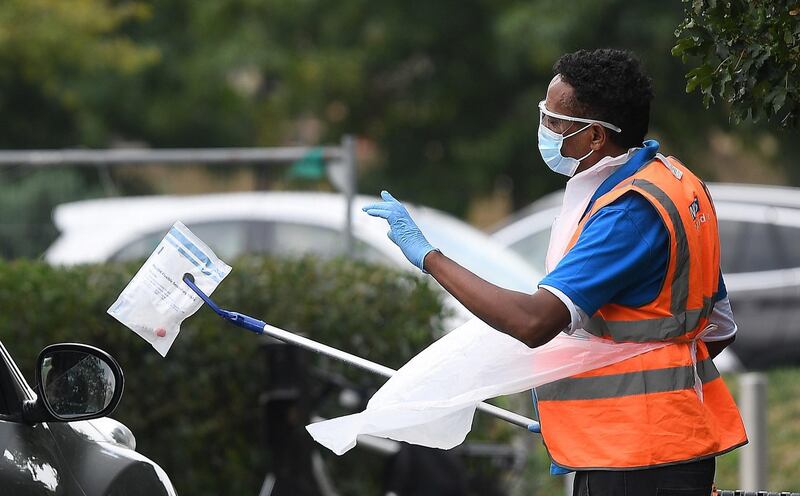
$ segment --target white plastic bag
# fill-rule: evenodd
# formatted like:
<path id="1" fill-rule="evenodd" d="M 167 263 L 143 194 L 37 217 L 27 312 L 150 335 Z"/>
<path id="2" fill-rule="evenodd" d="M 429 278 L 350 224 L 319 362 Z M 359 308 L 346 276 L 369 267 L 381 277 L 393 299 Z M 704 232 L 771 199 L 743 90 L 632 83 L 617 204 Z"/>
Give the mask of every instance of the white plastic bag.
<path id="1" fill-rule="evenodd" d="M 363 412 L 308 425 L 307 429 L 315 440 L 339 455 L 355 446 L 358 435 L 368 434 L 431 447 L 449 449 L 462 443 L 470 429 L 477 404 L 485 399 L 519 392 L 579 373 L 605 366 L 660 347 L 666 343 L 611 343 L 581 332 L 571 335 L 561 334 L 543 346 L 532 349 L 515 339 L 492 328 L 478 319 L 473 319 L 441 338 L 409 361 L 374 395 Z"/>
<path id="2" fill-rule="evenodd" d="M 189 273 L 194 277 L 195 284 L 208 295 L 212 294 L 218 285 L 232 269 L 217 257 L 212 250 L 180 222 L 176 222 L 107 312 L 149 342 L 164 357 L 179 333 L 181 322 L 202 307 L 202 301 L 183 281 L 184 274 Z"/>

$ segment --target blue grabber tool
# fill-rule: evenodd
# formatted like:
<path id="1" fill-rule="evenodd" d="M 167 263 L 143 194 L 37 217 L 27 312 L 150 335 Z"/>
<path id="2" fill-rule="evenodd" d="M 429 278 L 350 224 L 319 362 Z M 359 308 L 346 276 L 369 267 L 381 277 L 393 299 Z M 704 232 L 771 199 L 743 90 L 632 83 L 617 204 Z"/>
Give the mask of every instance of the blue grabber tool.
<path id="1" fill-rule="evenodd" d="M 328 356 L 371 372 L 388 378 L 395 374 L 396 370 L 306 338 L 270 325 L 265 322 L 247 315 L 223 309 L 214 303 L 195 283 L 192 275 L 187 273 L 183 277 L 183 281 L 216 313 L 224 319 L 235 325 L 260 335 L 267 335 L 286 343 L 298 346 L 305 349 Z M 483 402 L 478 404 L 477 409 L 498 418 L 536 433 L 540 433 L 540 426 L 538 422 L 513 412 Z"/>

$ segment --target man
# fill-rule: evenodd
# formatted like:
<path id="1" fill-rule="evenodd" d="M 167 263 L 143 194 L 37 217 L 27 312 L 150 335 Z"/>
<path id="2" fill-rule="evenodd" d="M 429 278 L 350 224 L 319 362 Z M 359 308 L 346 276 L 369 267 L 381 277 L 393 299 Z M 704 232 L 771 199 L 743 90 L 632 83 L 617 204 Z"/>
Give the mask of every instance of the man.
<path id="1" fill-rule="evenodd" d="M 586 333 L 615 342 L 664 342 L 668 345 L 630 359 L 536 388 L 543 440 L 556 465 L 577 471 L 573 495 L 710 495 L 714 473 L 714 457 L 748 442 L 738 411 L 711 359 L 733 340 L 736 331 L 719 265 L 719 241 L 714 207 L 703 183 L 677 160 L 659 155 L 656 141 L 644 141 L 648 128 L 652 86 L 637 60 L 628 52 L 607 49 L 569 53 L 557 61 L 545 100 L 540 103 L 539 146 L 543 160 L 553 171 L 569 176 L 562 211 L 554 227 L 548 255 L 548 273 L 533 295 L 502 289 L 479 278 L 430 245 L 401 204 L 384 191 L 383 202 L 363 208 L 368 214 L 385 218 L 390 224 L 389 236 L 413 264 L 432 276 L 481 320 L 533 347 L 542 345 L 562 331 Z"/>

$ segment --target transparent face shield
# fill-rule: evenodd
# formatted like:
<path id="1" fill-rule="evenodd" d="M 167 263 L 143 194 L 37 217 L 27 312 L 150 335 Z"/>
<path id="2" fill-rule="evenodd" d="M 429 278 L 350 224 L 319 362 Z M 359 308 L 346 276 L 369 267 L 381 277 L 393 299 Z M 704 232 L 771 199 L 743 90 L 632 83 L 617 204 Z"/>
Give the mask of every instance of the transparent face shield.
<path id="1" fill-rule="evenodd" d="M 545 100 L 541 100 L 538 105 L 540 113 L 540 124 L 548 130 L 556 134 L 561 135 L 568 130 L 570 126 L 564 127 L 563 122 L 576 122 L 588 124 L 581 129 L 582 130 L 592 124 L 598 124 L 606 128 L 616 132 L 621 132 L 621 128 L 605 121 L 593 119 L 589 119 L 569 116 L 553 112 L 548 110 L 545 105 Z M 576 133 L 572 133 L 564 138 L 565 138 Z"/>

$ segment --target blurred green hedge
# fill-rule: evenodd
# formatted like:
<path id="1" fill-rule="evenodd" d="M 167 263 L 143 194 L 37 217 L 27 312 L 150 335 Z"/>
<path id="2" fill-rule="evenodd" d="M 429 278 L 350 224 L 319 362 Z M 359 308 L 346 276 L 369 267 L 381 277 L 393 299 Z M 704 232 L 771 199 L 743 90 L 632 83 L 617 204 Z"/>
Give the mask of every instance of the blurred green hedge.
<path id="1" fill-rule="evenodd" d="M 263 414 L 260 400 L 267 366 L 261 345 L 265 338 L 231 327 L 205 307 L 183 323 L 182 331 L 166 358 L 162 358 L 151 346 L 105 313 L 141 264 L 91 266 L 57 269 L 40 262 L 18 261 L 0 264 L 0 337 L 31 382 L 36 355 L 45 345 L 56 342 L 80 342 L 95 345 L 111 353 L 120 363 L 126 375 L 125 395 L 113 417 L 129 426 L 138 440 L 137 450 L 159 463 L 168 472 L 180 495 L 257 494 L 273 454 L 267 453 L 263 441 Z M 319 261 L 314 259 L 280 260 L 246 258 L 235 261 L 234 269 L 213 296 L 224 307 L 253 315 L 281 328 L 302 333 L 311 338 L 396 368 L 424 347 L 442 330 L 441 293 L 414 275 L 345 260 Z M 357 449 L 340 458 L 325 457 L 334 464 L 334 480 L 359 479 L 381 469 L 369 454 Z M 373 388 L 383 381 L 309 355 L 311 362 Z"/>

